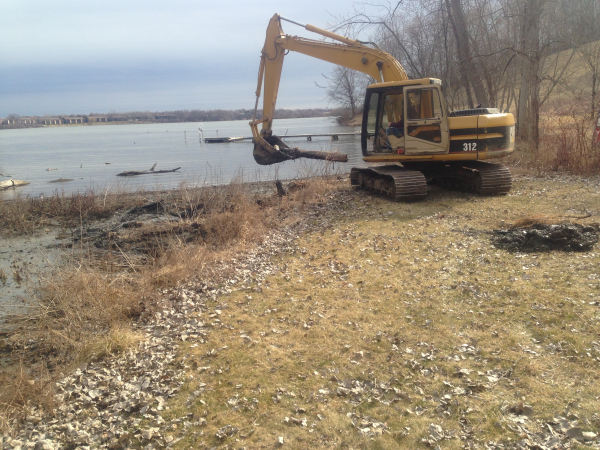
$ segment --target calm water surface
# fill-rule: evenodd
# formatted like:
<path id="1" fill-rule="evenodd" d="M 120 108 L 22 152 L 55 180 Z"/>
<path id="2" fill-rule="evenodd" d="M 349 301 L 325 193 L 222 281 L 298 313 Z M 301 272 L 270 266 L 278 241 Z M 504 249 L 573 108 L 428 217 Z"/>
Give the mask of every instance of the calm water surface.
<path id="1" fill-rule="evenodd" d="M 223 184 L 241 176 L 244 181 L 264 181 L 276 179 L 287 179 L 321 173 L 331 167 L 330 163 L 300 160 L 269 166 L 259 166 L 252 157 L 253 144 L 249 141 L 218 144 L 200 144 L 198 123 L 156 124 L 58 127 L 10 130 L 0 130 L 0 172 L 14 179 L 29 181 L 30 185 L 0 193 L 0 199 L 11 199 L 18 193 L 35 196 L 52 194 L 56 191 L 68 193 L 92 189 L 98 192 L 107 189 L 170 189 L 178 187 L 184 181 L 190 185 Z M 308 150 L 340 151 L 349 154 L 349 163 L 336 163 L 334 170 L 342 173 L 349 172 L 351 167 L 362 164 L 359 136 L 342 136 L 339 141 L 331 141 L 329 137 L 315 138 L 311 141 L 301 138 L 287 139 L 288 145 Z M 275 134 L 282 135 L 339 133 L 360 131 L 356 128 L 339 126 L 333 118 L 277 119 L 273 127 Z M 205 137 L 228 136 L 251 136 L 248 121 L 207 122 L 202 125 Z M 156 170 L 172 169 L 181 166 L 181 170 L 175 173 L 116 178 L 117 173 L 133 170 L 147 170 L 156 162 Z M 74 178 L 71 182 L 48 183 L 59 178 Z M 0 176 L 0 181 L 8 179 Z"/>

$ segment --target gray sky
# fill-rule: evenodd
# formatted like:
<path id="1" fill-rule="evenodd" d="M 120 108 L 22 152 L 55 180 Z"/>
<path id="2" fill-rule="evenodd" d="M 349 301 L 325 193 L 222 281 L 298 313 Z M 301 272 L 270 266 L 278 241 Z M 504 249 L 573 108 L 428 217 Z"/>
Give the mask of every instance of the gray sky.
<path id="1" fill-rule="evenodd" d="M 253 108 L 259 59 L 269 18 L 275 13 L 306 23 L 324 27 L 332 21 L 332 15 L 347 14 L 352 8 L 352 2 L 340 0 L 260 1 L 206 0 L 103 0 L 99 1 L 33 0 L 0 0 L 0 118 L 12 113 L 24 115 L 63 114 L 84 114 L 95 112 L 150 110 Z M 321 74 L 331 71 L 331 64 L 291 52 L 286 58 L 278 100 L 278 107 L 298 108 L 327 106 L 323 90 L 315 87 L 315 81 L 325 84 Z M 283 23 L 285 33 L 309 37 L 310 33 L 290 23 Z"/>

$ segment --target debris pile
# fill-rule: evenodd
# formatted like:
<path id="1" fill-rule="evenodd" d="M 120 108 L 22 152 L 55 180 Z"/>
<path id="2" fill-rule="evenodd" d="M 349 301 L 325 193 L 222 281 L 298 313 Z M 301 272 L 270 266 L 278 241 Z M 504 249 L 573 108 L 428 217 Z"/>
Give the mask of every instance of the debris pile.
<path id="1" fill-rule="evenodd" d="M 598 225 L 564 224 L 547 224 L 535 223 L 531 227 L 519 228 L 514 228 L 503 230 L 493 230 L 493 243 L 496 247 L 511 251 L 533 252 L 538 251 L 572 251 L 581 252 L 590 251 L 600 238 L 599 236 L 600 228 Z"/>

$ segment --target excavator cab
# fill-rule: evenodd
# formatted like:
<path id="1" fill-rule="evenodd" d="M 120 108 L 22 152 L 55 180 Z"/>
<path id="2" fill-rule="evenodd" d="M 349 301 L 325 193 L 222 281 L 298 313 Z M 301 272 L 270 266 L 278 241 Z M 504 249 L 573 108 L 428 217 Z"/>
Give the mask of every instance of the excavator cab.
<path id="1" fill-rule="evenodd" d="M 367 90 L 363 118 L 362 147 L 363 155 L 379 157 L 395 155 L 413 156 L 449 153 L 448 115 L 441 87 L 436 78 L 392 83 L 380 83 L 370 86 Z"/>
<path id="2" fill-rule="evenodd" d="M 373 152 L 378 153 L 387 153 L 404 154 L 404 95 L 402 91 L 392 89 L 381 96 L 381 103 L 379 92 L 371 97 L 372 107 L 369 112 L 370 119 L 368 129 L 375 130 L 373 143 Z"/>

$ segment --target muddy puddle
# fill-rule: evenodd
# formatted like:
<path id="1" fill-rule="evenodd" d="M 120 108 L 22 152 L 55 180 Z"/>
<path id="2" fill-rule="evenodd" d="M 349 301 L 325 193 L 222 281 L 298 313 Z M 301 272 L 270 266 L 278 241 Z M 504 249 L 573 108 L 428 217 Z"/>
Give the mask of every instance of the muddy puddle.
<path id="1" fill-rule="evenodd" d="M 45 229 L 34 235 L 11 237 L 0 237 L 0 332 L 7 330 L 6 321 L 12 317 L 26 312 L 35 305 L 33 291 L 39 280 L 40 275 L 50 270 L 65 254 L 59 234 L 55 229 Z"/>

